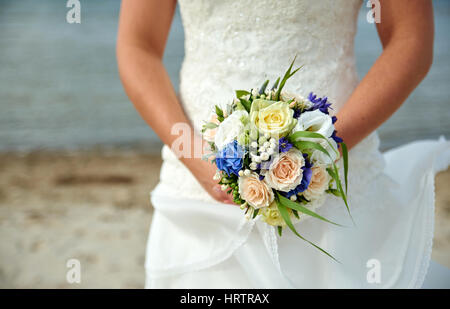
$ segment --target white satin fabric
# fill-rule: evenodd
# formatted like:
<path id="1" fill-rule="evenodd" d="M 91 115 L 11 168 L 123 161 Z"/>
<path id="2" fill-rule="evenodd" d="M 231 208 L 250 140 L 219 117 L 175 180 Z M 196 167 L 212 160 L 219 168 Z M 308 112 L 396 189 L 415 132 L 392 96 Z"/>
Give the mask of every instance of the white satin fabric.
<path id="1" fill-rule="evenodd" d="M 304 216 L 296 226 L 299 233 L 334 255 L 341 263 L 335 262 L 285 229 L 281 238 L 274 229 L 258 220 L 247 221 L 238 207 L 217 203 L 211 199 L 188 170 L 181 164 L 167 147 L 163 148 L 163 163 L 160 182 L 152 193 L 152 203 L 155 209 L 148 245 L 146 262 L 147 276 L 146 286 L 150 288 L 395 288 L 420 287 L 424 280 L 430 259 L 432 245 L 434 214 L 434 176 L 437 171 L 446 168 L 450 162 L 450 143 L 444 140 L 415 142 L 382 154 L 378 150 L 379 142 L 377 134 L 373 133 L 350 151 L 349 202 L 356 227 L 350 221 L 344 205 L 338 198 L 330 197 L 316 212 L 347 226 L 338 227 Z M 267 78 L 274 79 L 283 72 L 294 56 L 298 54 L 298 62 L 306 65 L 288 82 L 287 90 L 305 95 L 310 91 L 329 97 L 336 111 L 343 105 L 358 82 L 354 67 L 353 41 L 360 2 L 356 0 L 288 1 L 239 1 L 179 0 L 185 31 L 186 54 L 181 74 L 180 94 L 185 109 L 197 130 L 201 125 L 215 104 L 224 104 L 232 99 L 234 89 L 256 87 Z M 381 278 L 379 284 L 367 281 L 368 261 L 379 263 Z"/>

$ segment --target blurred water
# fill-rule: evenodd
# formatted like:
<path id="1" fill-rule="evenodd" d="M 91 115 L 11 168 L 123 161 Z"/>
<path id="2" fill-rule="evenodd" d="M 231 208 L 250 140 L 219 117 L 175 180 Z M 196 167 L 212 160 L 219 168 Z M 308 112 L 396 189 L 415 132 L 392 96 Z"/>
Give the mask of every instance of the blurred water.
<path id="1" fill-rule="evenodd" d="M 123 91 L 117 72 L 115 49 L 118 16 L 120 0 L 82 1 L 82 24 L 67 24 L 65 18 L 67 10 L 64 0 L 0 0 L 0 150 L 18 150 L 105 147 L 137 148 L 158 151 L 161 144 L 158 138 L 140 118 Z M 436 138 L 440 135 L 450 136 L 450 125 L 449 100 L 450 62 L 448 33 L 450 29 L 450 2 L 443 0 L 434 1 L 436 21 L 435 61 L 429 75 L 397 113 L 379 131 L 382 138 L 382 148 L 388 148 L 421 138 Z M 366 22 L 365 15 L 367 8 L 363 5 L 359 20 L 359 29 L 356 40 L 356 49 L 358 72 L 363 77 L 381 51 L 374 25 Z M 164 61 L 176 89 L 179 81 L 178 73 L 183 57 L 183 30 L 179 14 L 177 11 L 169 38 Z"/>

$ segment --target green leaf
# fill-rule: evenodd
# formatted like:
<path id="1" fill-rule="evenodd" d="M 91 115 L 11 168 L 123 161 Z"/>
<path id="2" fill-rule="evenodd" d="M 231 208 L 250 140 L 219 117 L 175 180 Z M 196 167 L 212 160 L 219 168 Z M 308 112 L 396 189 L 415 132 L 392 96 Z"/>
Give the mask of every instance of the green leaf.
<path id="1" fill-rule="evenodd" d="M 279 236 L 281 237 L 282 235 L 282 231 L 283 227 L 281 226 L 277 226 Z"/>
<path id="2" fill-rule="evenodd" d="M 299 138 L 317 138 L 325 140 L 330 145 L 331 149 L 333 149 L 338 155 L 338 152 L 333 146 L 329 140 L 321 134 L 320 133 L 305 131 L 298 131 L 292 134 L 288 137 L 289 141 L 294 142 L 298 141 Z"/>
<path id="3" fill-rule="evenodd" d="M 251 93 L 245 90 L 237 90 L 235 91 L 236 95 L 237 98 L 241 98 L 241 97 L 246 95 L 250 95 Z"/>
<path id="4" fill-rule="evenodd" d="M 343 226 L 339 224 L 338 224 L 323 217 L 314 212 L 307 208 L 283 196 L 278 192 L 276 192 L 277 197 L 280 203 L 286 207 L 303 213 L 313 217 L 321 220 L 338 226 Z"/>
<path id="5" fill-rule="evenodd" d="M 343 200 L 347 209 L 349 215 L 354 225 L 355 223 L 351 214 L 347 199 L 346 194 L 343 189 L 342 186 L 337 168 L 335 163 L 333 161 L 332 164 L 333 169 L 329 168 L 327 168 L 327 170 L 331 177 L 335 180 L 338 190 L 340 191 L 341 197 Z M 294 143 L 295 147 L 302 151 L 305 149 L 316 149 L 324 153 L 331 159 L 332 159 L 328 151 L 325 149 L 319 144 L 314 142 L 304 141 L 301 141 Z"/>
<path id="6" fill-rule="evenodd" d="M 342 187 L 342 186 L 337 169 L 336 165 L 333 162 L 333 169 L 329 168 L 327 168 L 327 170 L 330 175 L 335 181 L 338 189 L 344 202 L 347 209 L 349 215 L 353 223 L 354 225 L 355 223 L 352 216 L 350 212 L 349 206 L 348 204 L 346 195 Z"/>
<path id="7" fill-rule="evenodd" d="M 277 202 L 278 209 L 283 219 L 286 223 L 289 228 L 291 229 L 294 234 L 311 245 L 336 261 L 340 262 L 336 259 L 330 254 L 323 249 L 316 245 L 299 234 L 295 229 L 290 218 L 289 213 L 286 207 L 282 204 L 280 202 L 277 198 L 276 200 L 276 204 Z"/>
<path id="8" fill-rule="evenodd" d="M 217 124 L 212 122 L 209 122 L 203 125 L 204 130 L 205 129 L 213 129 L 218 127 L 218 125 Z"/>
<path id="9" fill-rule="evenodd" d="M 300 217 L 297 210 L 293 209 L 292 209 L 294 216 L 298 219 L 300 219 Z"/>
<path id="10" fill-rule="evenodd" d="M 312 149 L 316 149 L 324 153 L 331 159 L 331 157 L 329 153 L 324 147 L 317 143 L 309 141 L 297 141 L 299 142 L 294 142 L 294 146 L 300 150 L 303 151 L 303 150 Z"/>
<path id="11" fill-rule="evenodd" d="M 255 209 L 253 212 L 252 217 L 253 219 L 258 215 L 259 211 L 259 209 Z"/>
<path id="12" fill-rule="evenodd" d="M 342 197 L 340 191 L 336 189 L 330 188 L 332 189 L 328 189 L 327 188 L 326 193 L 329 193 L 335 195 L 337 197 Z"/>
<path id="13" fill-rule="evenodd" d="M 264 93 L 266 89 L 269 82 L 269 80 L 266 80 L 262 85 L 260 88 L 259 93 L 260 95 Z"/>
<path id="14" fill-rule="evenodd" d="M 243 105 L 247 112 L 250 112 L 252 103 L 249 101 L 245 99 L 241 98 L 239 99 L 242 105 Z"/>
<path id="15" fill-rule="evenodd" d="M 293 76 L 296 72 L 302 68 L 303 67 L 300 67 L 296 69 L 292 72 L 291 71 L 296 59 L 296 57 L 295 57 L 285 74 L 282 79 L 275 95 L 275 100 L 279 100 L 280 95 L 283 88 L 289 78 Z"/>
<path id="16" fill-rule="evenodd" d="M 218 120 L 222 122 L 224 120 L 224 116 L 223 111 L 219 106 L 215 105 L 215 110 L 217 117 L 218 115 Z"/>
<path id="17" fill-rule="evenodd" d="M 280 77 L 278 77 L 276 81 L 273 85 L 271 89 L 271 90 L 275 90 L 277 88 L 280 81 Z"/>
<path id="18" fill-rule="evenodd" d="M 340 144 L 342 148 L 344 171 L 345 189 L 345 191 L 347 195 L 348 187 L 348 152 L 346 144 L 342 142 Z"/>

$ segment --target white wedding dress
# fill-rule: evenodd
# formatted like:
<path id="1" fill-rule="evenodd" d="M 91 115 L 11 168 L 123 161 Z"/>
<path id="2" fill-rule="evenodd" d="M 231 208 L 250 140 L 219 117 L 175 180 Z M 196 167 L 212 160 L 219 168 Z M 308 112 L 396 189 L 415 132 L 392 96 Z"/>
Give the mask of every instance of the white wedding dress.
<path id="1" fill-rule="evenodd" d="M 146 287 L 153 288 L 411 288 L 422 286 L 428 268 L 432 248 L 434 213 L 434 176 L 437 171 L 447 168 L 450 161 L 450 144 L 444 140 L 415 142 L 382 154 L 378 150 L 379 142 L 377 134 L 373 133 L 349 152 L 349 203 L 356 226 L 352 225 L 343 203 L 337 198 L 330 198 L 317 212 L 347 227 L 337 227 L 309 217 L 297 224 L 298 232 L 335 256 L 341 263 L 336 262 L 295 236 L 286 228 L 280 238 L 274 229 L 258 220 L 246 221 L 240 208 L 218 203 L 209 197 L 193 176 L 176 158 L 168 147 L 163 148 L 163 160 L 160 182 L 151 194 L 152 203 L 155 209 L 148 244 L 146 265 L 147 273 Z M 248 89 L 259 86 L 265 79 L 274 80 L 285 71 L 296 54 L 298 64 L 305 67 L 287 82 L 286 90 L 307 96 L 310 91 L 330 98 L 335 112 L 344 104 L 358 82 L 353 51 L 358 13 L 362 0 L 279 0 L 241 1 L 183 0 L 179 2 L 185 31 L 185 58 L 181 73 L 180 95 L 185 110 L 197 130 L 208 117 L 214 105 L 228 103 L 233 97 L 235 89 Z M 377 271 L 380 280 L 368 280 L 368 271 Z"/>

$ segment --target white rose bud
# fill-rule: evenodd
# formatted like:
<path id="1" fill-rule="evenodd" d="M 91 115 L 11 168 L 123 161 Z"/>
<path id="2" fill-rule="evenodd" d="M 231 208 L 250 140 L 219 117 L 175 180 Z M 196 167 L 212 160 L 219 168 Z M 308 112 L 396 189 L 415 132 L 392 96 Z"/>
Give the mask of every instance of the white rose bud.
<path id="1" fill-rule="evenodd" d="M 246 176 L 249 176 L 251 173 L 252 172 L 248 169 L 247 168 L 244 172 L 245 177 Z"/>
<path id="2" fill-rule="evenodd" d="M 261 162 L 261 157 L 259 156 L 254 156 L 253 159 L 254 162 L 259 163 Z"/>
<path id="3" fill-rule="evenodd" d="M 257 168 L 257 164 L 255 162 L 251 162 L 253 163 L 250 163 L 250 169 L 252 170 L 256 170 Z"/>
<path id="4" fill-rule="evenodd" d="M 275 144 L 277 142 L 275 138 L 272 137 L 270 140 L 271 145 L 272 144 Z"/>
<path id="5" fill-rule="evenodd" d="M 258 143 L 255 141 L 253 141 L 250 146 L 253 148 L 257 148 L 258 147 Z"/>
<path id="6" fill-rule="evenodd" d="M 296 195 L 292 195 L 290 198 L 291 201 L 296 201 L 297 199 Z"/>
<path id="7" fill-rule="evenodd" d="M 240 177 L 241 175 L 241 178 L 244 174 L 244 171 L 242 170 L 241 169 L 238 173 Z"/>
<path id="8" fill-rule="evenodd" d="M 221 189 L 222 191 L 226 191 L 228 187 L 227 185 L 223 184 L 222 186 L 221 184 Z"/>

